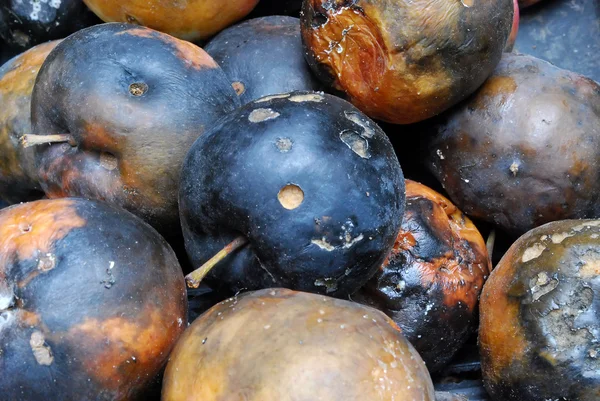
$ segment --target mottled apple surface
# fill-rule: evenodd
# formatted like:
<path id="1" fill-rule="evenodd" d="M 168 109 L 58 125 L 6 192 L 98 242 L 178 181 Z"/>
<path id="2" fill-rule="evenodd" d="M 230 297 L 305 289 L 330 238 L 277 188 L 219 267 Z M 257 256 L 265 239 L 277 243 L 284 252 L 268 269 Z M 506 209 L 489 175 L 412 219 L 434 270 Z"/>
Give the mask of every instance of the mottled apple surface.
<path id="1" fill-rule="evenodd" d="M 484 383 L 493 400 L 502 401 L 508 400 L 523 401 L 551 400 L 596 401 L 600 396 L 600 220 L 563 220 L 549 223 L 528 232 L 517 240 L 494 269 L 484 287 L 481 299 L 481 317 L 479 337 Z"/>
<path id="2" fill-rule="evenodd" d="M 406 209 L 401 228 L 392 251 L 375 276 L 356 294 L 352 296 L 352 300 L 370 305 L 383 311 L 397 323 L 406 337 L 421 355 L 430 372 L 438 370 L 449 362 L 472 334 L 478 311 L 478 299 L 491 267 L 484 240 L 472 222 L 445 197 L 420 183 L 406 179 Z"/>
<path id="3" fill-rule="evenodd" d="M 39 45 L 15 57 L 0 67 L 0 198 L 9 203 L 39 199 L 43 194 L 37 180 L 32 150 L 21 147 L 19 141 L 22 136 L 31 133 L 31 95 L 38 72 L 49 53 L 60 41 L 54 41 Z"/>
<path id="4" fill-rule="evenodd" d="M 181 219 L 187 252 L 193 264 L 198 267 L 237 237 L 245 237 L 249 243 L 216 265 L 206 278 L 206 283 L 216 290 L 232 294 L 239 291 L 276 287 L 339 295 L 356 292 L 375 273 L 391 249 L 400 228 L 405 202 L 403 174 L 391 144 L 383 131 L 350 103 L 333 96 L 314 92 L 294 92 L 262 98 L 250 103 L 227 116 L 194 143 L 182 168 L 180 195 Z"/>
<path id="5" fill-rule="evenodd" d="M 444 187 L 455 204 L 466 214 L 492 223 L 515 235 L 519 235 L 535 227 L 551 221 L 572 218 L 600 218 L 600 85 L 591 79 L 559 68 L 531 56 L 505 53 L 501 62 L 493 74 L 472 98 L 445 115 L 433 126 L 428 145 L 427 165 Z"/>
<path id="6" fill-rule="evenodd" d="M 321 86 L 320 82 L 314 77 L 303 55 L 299 19 L 285 16 L 273 16 L 253 19 L 227 29 L 220 33 L 203 48 L 219 65 L 229 77 L 243 104 L 268 95 L 284 93 L 299 90 L 319 90 Z"/>
<path id="7" fill-rule="evenodd" d="M 319 77 L 333 88 L 345 94 L 352 103 L 371 117 L 393 123 L 409 124 L 423 120 L 442 112 L 473 93 L 491 73 L 499 61 L 511 29 L 513 18 L 513 0 L 432 0 L 307 0 L 303 2 L 302 31 L 307 59 Z"/>
<path id="8" fill-rule="evenodd" d="M 195 0 L 175 1 L 153 0 L 83 0 L 92 11 L 106 22 L 121 22 L 142 25 L 187 40 L 195 40 L 207 38 L 246 16 L 257 4 L 259 0 Z"/>
<path id="9" fill-rule="evenodd" d="M 177 195 L 181 164 L 192 143 L 217 120 L 239 106 L 240 102 L 228 79 L 212 58 L 197 46 L 153 30 L 128 24 L 111 23 L 98 25 L 80 31 L 67 38 L 52 51 L 41 68 L 32 96 L 32 116 L 33 132 L 38 135 L 69 134 L 71 139 L 68 143 L 41 144 L 36 147 L 36 166 L 42 189 L 51 198 L 74 196 L 103 200 L 124 208 L 143 218 L 165 235 L 179 230 Z"/>
<path id="10" fill-rule="evenodd" d="M 73 199 L 39 200 L 0 210 L 0 344 L 0 386 L 3 401 L 36 401 L 50 399 L 71 401 L 137 400 L 164 366 L 170 351 L 187 324 L 187 305 L 183 275 L 173 251 L 155 230 L 134 215 L 101 202 Z"/>
<path id="11" fill-rule="evenodd" d="M 285 289 L 272 289 L 243 294 L 216 305 L 195 321 L 183 335 L 171 355 L 165 374 L 162 396 L 162 401 L 197 401 L 242 400 L 251 401 L 376 400 L 386 401 L 401 400 L 434 401 L 434 392 L 430 377 L 418 353 L 402 335 L 392 320 L 379 311 L 359 304 L 314 294 L 296 292 Z"/>

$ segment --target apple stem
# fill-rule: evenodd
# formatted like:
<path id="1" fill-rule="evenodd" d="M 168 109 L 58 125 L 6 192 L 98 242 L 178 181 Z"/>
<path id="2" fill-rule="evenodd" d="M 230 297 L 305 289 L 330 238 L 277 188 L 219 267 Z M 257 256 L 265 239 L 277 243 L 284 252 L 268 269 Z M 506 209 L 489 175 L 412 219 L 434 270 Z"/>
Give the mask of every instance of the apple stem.
<path id="1" fill-rule="evenodd" d="M 20 143 L 23 148 L 26 148 L 42 144 L 58 143 L 62 143 L 67 142 L 73 146 L 76 146 L 73 137 L 69 134 L 38 135 L 30 134 L 25 134 L 20 139 Z"/>
<path id="2" fill-rule="evenodd" d="M 247 237 L 239 236 L 226 246 L 200 267 L 189 274 L 185 278 L 186 283 L 189 288 L 198 288 L 202 280 L 211 270 L 211 269 L 227 256 L 236 250 L 248 243 Z"/>
<path id="3" fill-rule="evenodd" d="M 496 236 L 496 232 L 495 229 L 492 229 L 489 234 L 486 242 L 486 246 L 489 258 L 491 259 L 494 248 Z"/>

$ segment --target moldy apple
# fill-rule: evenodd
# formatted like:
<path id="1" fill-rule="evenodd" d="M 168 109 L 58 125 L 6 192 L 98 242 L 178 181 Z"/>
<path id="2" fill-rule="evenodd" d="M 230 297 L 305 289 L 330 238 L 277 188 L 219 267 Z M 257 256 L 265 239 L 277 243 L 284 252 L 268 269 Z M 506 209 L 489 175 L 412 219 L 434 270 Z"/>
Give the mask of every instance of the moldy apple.
<path id="1" fill-rule="evenodd" d="M 74 32 L 101 21 L 89 10 L 81 0 L 5 0 L 0 3 L 0 42 L 5 42 L 8 47 L 19 53 L 39 44 L 49 41 L 63 38 Z"/>
<path id="2" fill-rule="evenodd" d="M 0 349 L 0 387 L 3 400 L 36 401 L 48 399 L 71 401 L 114 401 L 137 400 L 165 364 L 170 350 L 186 326 L 187 305 L 183 275 L 173 251 L 154 229 L 132 214 L 101 202 L 76 199 L 39 200 L 0 210 Z"/>
<path id="3" fill-rule="evenodd" d="M 479 337 L 484 384 L 493 400 L 503 401 L 507 400 L 524 401 L 551 400 L 598 401 L 600 393 L 600 220 L 563 220 L 549 223 L 527 232 L 514 243 L 493 271 L 483 289 L 480 308 L 481 314 Z"/>
<path id="4" fill-rule="evenodd" d="M 98 25 L 80 31 L 68 37 L 51 52 L 40 70 L 32 96 L 32 121 L 34 134 L 27 137 L 26 143 L 37 143 L 35 161 L 41 187 L 49 198 L 75 196 L 103 200 L 122 207 L 141 217 L 167 236 L 179 229 L 177 194 L 181 164 L 193 141 L 217 120 L 239 106 L 240 102 L 228 79 L 212 58 L 197 46 L 151 29 L 127 24 L 112 23 Z"/>
<path id="5" fill-rule="evenodd" d="M 180 211 L 186 248 L 193 264 L 198 267 L 230 242 L 248 243 L 211 270 L 205 282 L 216 290 L 228 293 L 277 286 L 320 293 L 343 295 L 356 291 L 375 273 L 391 249 L 400 227 L 404 209 L 404 180 L 401 168 L 388 138 L 378 126 L 349 103 L 334 96 L 313 92 L 293 92 L 259 99 L 231 113 L 194 143 L 182 167 L 180 191 Z"/>

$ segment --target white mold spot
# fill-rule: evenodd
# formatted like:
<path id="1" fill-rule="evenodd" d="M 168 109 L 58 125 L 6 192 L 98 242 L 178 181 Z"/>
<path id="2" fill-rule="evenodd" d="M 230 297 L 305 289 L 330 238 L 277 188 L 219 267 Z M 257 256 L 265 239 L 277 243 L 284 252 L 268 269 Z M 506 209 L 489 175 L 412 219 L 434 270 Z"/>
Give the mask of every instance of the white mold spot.
<path id="1" fill-rule="evenodd" d="M 535 243 L 535 244 L 528 248 L 523 252 L 522 260 L 523 264 L 534 259 L 538 258 L 543 252 L 546 248 L 545 246 L 539 243 Z"/>
<path id="2" fill-rule="evenodd" d="M 43 333 L 39 331 L 34 331 L 30 338 L 30 346 L 32 350 L 34 356 L 37 362 L 41 365 L 48 366 L 52 364 L 54 359 L 50 348 L 45 341 L 45 337 Z"/>
<path id="3" fill-rule="evenodd" d="M 305 102 L 322 102 L 325 98 L 321 95 L 316 93 L 312 93 L 310 94 L 306 94 L 290 96 L 288 100 L 294 102 L 298 103 Z"/>
<path id="4" fill-rule="evenodd" d="M 248 120 L 253 123 L 257 123 L 267 121 L 279 117 L 280 113 L 274 111 L 274 110 L 267 108 L 260 108 L 252 111 L 249 115 Z"/>

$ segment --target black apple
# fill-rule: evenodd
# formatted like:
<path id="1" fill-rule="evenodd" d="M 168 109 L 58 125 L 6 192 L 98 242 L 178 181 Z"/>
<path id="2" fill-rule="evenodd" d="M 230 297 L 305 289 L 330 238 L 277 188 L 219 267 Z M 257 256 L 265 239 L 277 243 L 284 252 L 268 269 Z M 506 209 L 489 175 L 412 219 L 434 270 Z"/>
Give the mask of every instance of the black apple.
<path id="1" fill-rule="evenodd" d="M 300 31 L 300 19 L 283 16 L 272 16 L 253 19 L 225 30 L 208 43 L 204 49 L 220 65 L 232 82 L 243 104 L 264 96 L 300 90 L 319 90 L 321 86 L 317 79 L 313 76 L 309 66 L 305 60 Z"/>
<path id="2" fill-rule="evenodd" d="M 334 96 L 313 92 L 293 92 L 259 99 L 231 113 L 195 142 L 187 156 L 181 172 L 180 211 L 187 252 L 193 263 L 199 266 L 237 237 L 233 247 L 249 242 L 240 250 L 226 258 L 208 274 L 207 283 L 218 291 L 232 292 L 278 286 L 311 292 L 344 295 L 358 290 L 377 270 L 390 251 L 400 227 L 405 205 L 405 194 L 403 173 L 389 140 L 381 129 L 351 104 Z"/>

